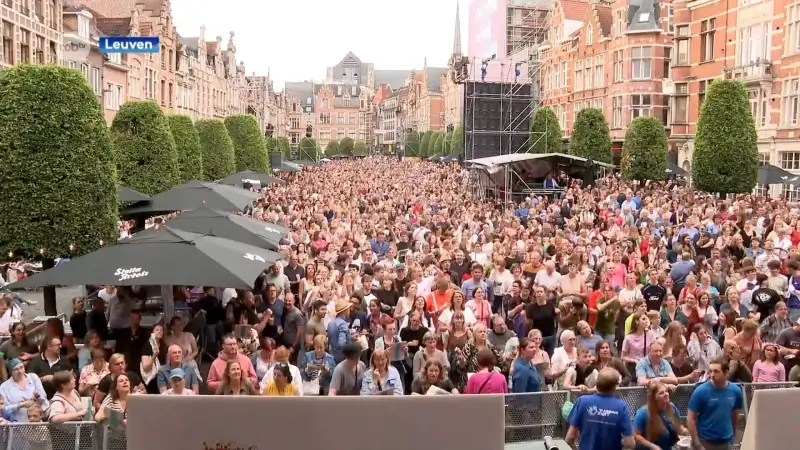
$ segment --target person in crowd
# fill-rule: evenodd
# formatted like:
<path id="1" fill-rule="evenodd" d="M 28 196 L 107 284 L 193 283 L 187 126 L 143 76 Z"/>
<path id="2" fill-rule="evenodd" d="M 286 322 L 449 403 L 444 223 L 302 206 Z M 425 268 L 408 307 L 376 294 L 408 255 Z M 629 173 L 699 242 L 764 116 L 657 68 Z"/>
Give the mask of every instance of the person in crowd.
<path id="1" fill-rule="evenodd" d="M 404 394 L 401 376 L 395 368 L 389 364 L 389 357 L 386 351 L 379 348 L 374 351 L 370 359 L 370 365 L 367 371 L 367 375 L 363 376 L 363 381 L 361 389 L 361 395 L 402 395 Z"/>
<path id="2" fill-rule="evenodd" d="M 723 354 L 720 358 L 726 362 L 726 368 L 725 373 L 728 378 L 728 380 L 734 383 L 745 383 L 752 382 L 752 373 L 746 362 L 743 361 L 740 349 L 738 343 L 734 340 L 726 340 L 723 346 Z"/>
<path id="3" fill-rule="evenodd" d="M 199 352 L 195 336 L 190 332 L 184 330 L 184 325 L 183 320 L 178 316 L 174 316 L 169 322 L 166 332 L 165 341 L 168 346 L 177 345 L 181 348 L 184 362 L 189 365 L 195 370 L 197 369 L 196 359 Z"/>
<path id="4" fill-rule="evenodd" d="M 625 387 L 629 385 L 632 379 L 632 377 L 623 361 L 619 358 L 614 356 L 611 345 L 607 341 L 602 341 L 597 344 L 595 351 L 596 356 L 593 364 L 598 372 L 607 367 L 616 370 L 620 375 L 619 385 Z"/>
<path id="5" fill-rule="evenodd" d="M 55 393 L 50 401 L 50 407 L 48 410 L 49 422 L 56 423 L 83 421 L 87 419 L 87 411 L 86 406 L 76 388 L 76 381 L 73 373 L 69 371 L 59 371 L 54 374 L 53 379 L 53 384 L 55 389 Z"/>
<path id="6" fill-rule="evenodd" d="M 190 395 L 195 395 L 198 393 L 194 390 L 189 388 L 186 381 L 188 375 L 194 371 L 187 372 L 181 368 L 174 368 L 169 373 L 169 379 L 170 387 L 162 392 L 161 395 L 183 396 Z"/>
<path id="7" fill-rule="evenodd" d="M 84 306 L 85 301 L 85 297 L 74 297 L 72 300 L 72 314 L 69 320 L 71 331 L 76 343 L 83 343 L 88 332 L 88 320 L 87 312 Z"/>
<path id="8" fill-rule="evenodd" d="M 650 344 L 656 341 L 654 334 L 649 328 L 649 320 L 645 312 L 640 311 L 633 314 L 631 333 L 625 336 L 622 346 L 621 358 L 626 364 L 630 373 L 635 373 L 637 363 L 646 356 Z"/>
<path id="9" fill-rule="evenodd" d="M 577 327 L 578 332 L 577 339 L 577 345 L 586 349 L 590 352 L 591 356 L 594 357 L 596 348 L 598 343 L 604 339 L 602 337 L 594 333 L 588 321 L 583 320 L 578 322 Z"/>
<path id="10" fill-rule="evenodd" d="M 319 389 L 317 395 L 327 395 L 330 386 L 332 375 L 336 365 L 333 356 L 326 352 L 327 344 L 327 338 L 323 333 L 314 337 L 314 349 L 306 353 L 303 359 L 300 367 L 303 383 L 303 393 L 306 394 L 306 383 L 311 383 Z"/>
<path id="11" fill-rule="evenodd" d="M 127 417 L 126 413 L 128 396 L 132 393 L 131 381 L 125 373 L 114 376 L 110 384 L 108 395 L 103 399 L 101 404 L 96 410 L 95 417 L 95 421 L 102 422 L 109 420 L 116 420 L 112 418 L 117 415 L 122 425 L 127 425 Z"/>
<path id="12" fill-rule="evenodd" d="M 28 342 L 27 333 L 27 328 L 23 322 L 18 322 L 13 324 L 10 330 L 11 337 L 0 345 L 0 352 L 2 352 L 6 361 L 16 358 L 24 362 L 30 361 L 39 351 L 36 346 Z"/>
<path id="13" fill-rule="evenodd" d="M 760 360 L 755 362 L 752 373 L 753 377 L 753 382 L 782 382 L 786 381 L 786 372 L 785 368 L 779 359 L 779 354 L 777 345 L 768 343 L 763 346 L 763 353 Z"/>
<path id="14" fill-rule="evenodd" d="M 433 387 L 452 394 L 457 394 L 460 392 L 447 377 L 443 367 L 440 362 L 433 360 L 429 360 L 425 365 L 419 376 L 413 380 L 411 387 L 411 394 L 425 395 Z"/>
<path id="15" fill-rule="evenodd" d="M 258 378 L 252 363 L 249 358 L 239 351 L 239 346 L 235 337 L 231 335 L 228 335 L 223 338 L 223 349 L 211 365 L 207 379 L 207 386 L 209 391 L 216 392 L 223 382 L 223 375 L 227 369 L 229 361 L 237 361 L 239 364 L 239 368 L 243 371 L 245 376 L 253 386 L 258 386 Z"/>
<path id="16" fill-rule="evenodd" d="M 251 361 L 257 376 L 258 382 L 261 383 L 267 373 L 275 364 L 275 356 L 276 342 L 271 338 L 262 336 L 260 339 L 259 349 L 251 355 Z"/>
<path id="17" fill-rule="evenodd" d="M 744 405 L 742 390 L 730 381 L 729 370 L 729 361 L 724 358 L 717 358 L 710 363 L 708 376 L 709 380 L 695 388 L 690 397 L 688 406 L 687 427 L 693 441 L 697 448 L 708 450 L 715 450 L 730 449 L 735 437 L 735 431 L 738 427 L 739 415 Z"/>
<path id="18" fill-rule="evenodd" d="M 574 366 L 578 358 L 577 347 L 577 338 L 575 334 L 572 330 L 564 330 L 560 336 L 561 346 L 556 348 L 551 359 L 551 363 L 549 377 L 555 380 L 559 386 L 563 383 L 564 376 L 570 367 Z"/>
<path id="19" fill-rule="evenodd" d="M 636 365 L 636 375 L 638 386 L 648 386 L 653 382 L 659 382 L 665 385 L 672 393 L 678 384 L 677 378 L 673 372 L 671 365 L 663 357 L 663 345 L 657 341 L 649 344 L 647 356 L 639 360 Z"/>
<path id="20" fill-rule="evenodd" d="M 140 368 L 144 348 L 150 338 L 151 332 L 150 330 L 141 326 L 142 316 L 140 310 L 132 310 L 129 316 L 129 326 L 119 331 L 119 335 L 115 337 L 115 343 L 114 352 L 124 354 L 131 367 L 136 368 Z"/>
<path id="21" fill-rule="evenodd" d="M 669 324 L 662 336 L 656 339 L 656 342 L 662 343 L 663 351 L 663 357 L 668 360 L 671 360 L 674 348 L 680 345 L 686 346 L 686 339 L 685 334 L 683 331 L 683 326 L 677 321 Z M 697 322 L 693 325 L 696 326 Z"/>
<path id="22" fill-rule="evenodd" d="M 342 349 L 342 353 L 344 360 L 338 363 L 334 369 L 328 394 L 330 396 L 352 396 L 361 394 L 365 376 L 369 376 L 367 367 L 364 362 L 360 360 L 363 348 L 357 343 L 350 342 L 344 345 Z"/>
<path id="23" fill-rule="evenodd" d="M 762 316 L 764 319 L 759 326 L 759 329 L 762 342 L 767 343 L 776 343 L 778 337 L 783 330 L 791 328 L 793 325 L 789 317 L 789 310 L 784 301 L 778 301 L 775 305 L 773 313 L 767 316 Z"/>
<path id="24" fill-rule="evenodd" d="M 688 435 L 688 431 L 679 420 L 681 416 L 677 406 L 670 401 L 670 391 L 667 385 L 657 381 L 653 381 L 648 385 L 646 404 L 638 409 L 634 416 L 634 438 L 638 448 L 667 450 L 673 448 L 681 435 Z"/>
<path id="25" fill-rule="evenodd" d="M 690 384 L 695 383 L 704 379 L 707 369 L 699 369 L 699 364 L 694 361 L 690 361 L 688 358 L 689 353 L 687 347 L 683 345 L 679 345 L 673 349 L 673 358 L 669 361 L 674 375 L 677 378 L 678 384 Z"/>
<path id="26" fill-rule="evenodd" d="M 348 319 L 352 305 L 351 302 L 345 299 L 340 299 L 336 301 L 333 313 L 334 318 L 329 323 L 326 330 L 327 336 L 329 343 L 330 352 L 334 357 L 337 364 L 344 360 L 343 350 L 346 345 L 351 342 L 351 336 Z"/>
<path id="27" fill-rule="evenodd" d="M 99 349 L 106 353 L 99 336 L 95 330 L 88 330 L 84 336 L 82 347 L 78 351 L 78 361 L 77 370 L 80 371 L 91 362 L 93 349 Z"/>
<path id="28" fill-rule="evenodd" d="M 463 361 L 453 366 L 450 371 L 451 379 L 460 391 L 464 391 L 470 374 L 476 373 L 479 368 L 478 359 L 478 355 L 482 350 L 487 349 L 493 352 L 495 356 L 496 365 L 502 373 L 508 373 L 508 362 L 503 353 L 503 349 L 497 348 L 488 343 L 486 327 L 483 323 L 477 323 L 472 330 L 472 339 L 465 347 L 463 352 L 464 356 Z"/>
<path id="29" fill-rule="evenodd" d="M 17 358 L 11 358 L 7 364 L 7 370 L 10 375 L 9 379 L 0 384 L 0 396 L 3 400 L 4 415 L 10 416 L 10 421 L 17 422 L 26 422 L 28 415 L 27 409 L 35 405 L 39 405 L 43 410 L 47 410 L 49 406 L 47 395 L 38 376 L 31 373 L 27 373 L 23 361 Z"/>
<path id="30" fill-rule="evenodd" d="M 273 368 L 271 375 L 273 379 L 264 381 L 266 382 L 261 393 L 266 396 L 296 396 L 301 395 L 294 380 L 294 376 L 288 362 L 278 362 Z"/>
<path id="31" fill-rule="evenodd" d="M 27 372 L 37 375 L 45 389 L 48 398 L 52 397 L 56 390 L 53 384 L 53 378 L 54 374 L 60 371 L 72 371 L 73 367 L 71 363 L 61 355 L 61 340 L 56 336 L 49 336 L 44 337 L 41 344 L 38 355 L 29 360 L 26 368 Z"/>
<path id="32" fill-rule="evenodd" d="M 497 360 L 494 352 L 487 348 L 478 352 L 477 359 L 478 371 L 468 379 L 464 393 L 467 394 L 505 394 L 509 392 L 507 379 L 496 369 Z"/>
<path id="33" fill-rule="evenodd" d="M 512 371 L 512 385 L 511 392 L 516 393 L 521 393 L 540 392 L 542 386 L 540 375 L 535 364 L 533 363 L 533 359 L 537 351 L 537 345 L 527 338 L 520 339 L 519 351 L 519 355 L 514 361 Z"/>
<path id="34" fill-rule="evenodd" d="M 575 364 L 570 366 L 565 375 L 562 386 L 564 389 L 575 390 L 585 393 L 593 390 L 596 384 L 598 372 L 592 362 L 592 356 L 590 350 L 584 347 L 578 347 L 578 357 Z"/>
<path id="35" fill-rule="evenodd" d="M 104 349 L 98 348 L 94 348 L 91 352 L 91 362 L 82 368 L 80 372 L 78 387 L 78 391 L 81 396 L 93 397 L 96 389 L 102 379 L 107 376 L 110 372 L 108 363 L 105 359 L 105 353 Z"/>
<path id="36" fill-rule="evenodd" d="M 161 393 L 158 388 L 157 375 L 159 368 L 167 363 L 168 349 L 165 339 L 163 324 L 159 323 L 152 327 L 149 339 L 143 346 L 141 353 L 140 373 L 148 393 L 153 394 Z"/>
<path id="37" fill-rule="evenodd" d="M 188 389 L 192 390 L 195 394 L 199 394 L 200 383 L 196 375 L 194 368 L 184 362 L 183 351 L 181 347 L 177 345 L 171 345 L 168 349 L 168 358 L 166 364 L 159 367 L 156 378 L 159 392 L 162 393 L 172 388 L 172 377 L 175 370 L 180 369 L 183 373 L 182 379 Z"/>
<path id="38" fill-rule="evenodd" d="M 743 321 L 741 331 L 734 336 L 734 340 L 738 345 L 740 354 L 744 363 L 752 370 L 753 365 L 759 360 L 762 352 L 762 342 L 758 332 L 758 322 L 753 319 L 748 319 Z"/>
<path id="39" fill-rule="evenodd" d="M 495 347 L 501 348 L 505 348 L 506 344 L 511 338 L 515 338 L 517 337 L 516 333 L 508 328 L 505 321 L 501 315 L 495 314 L 492 318 L 492 326 L 487 336 L 487 340 Z"/>
<path id="40" fill-rule="evenodd" d="M 635 444 L 629 409 L 625 401 L 614 395 L 618 386 L 620 374 L 611 368 L 605 368 L 600 371 L 597 378 L 597 394 L 589 394 L 580 396 L 570 412 L 567 420 L 569 428 L 565 439 L 568 445 L 574 445 L 580 434 L 580 440 L 577 446 L 577 450 L 620 450 L 624 448 L 633 449 Z"/>
<path id="41" fill-rule="evenodd" d="M 270 382 L 275 380 L 274 372 L 277 367 L 283 365 L 287 366 L 291 373 L 291 381 L 294 385 L 296 394 L 292 394 L 303 396 L 303 382 L 301 370 L 296 366 L 290 363 L 290 350 L 283 346 L 279 346 L 274 352 L 275 363 L 267 372 L 261 381 L 260 386 L 261 392 L 264 393 L 267 391 L 267 386 Z"/>
<path id="42" fill-rule="evenodd" d="M 412 371 L 413 379 L 418 378 L 421 371 L 424 366 L 428 361 L 433 360 L 437 361 L 442 365 L 446 372 L 450 372 L 450 364 L 447 355 L 441 350 L 437 349 L 437 342 L 438 340 L 435 333 L 429 331 L 423 336 L 422 349 L 415 354 L 412 363 Z"/>
<path id="43" fill-rule="evenodd" d="M 251 379 L 243 369 L 239 359 L 230 359 L 225 361 L 225 366 L 222 370 L 221 379 L 214 392 L 215 395 L 239 396 L 242 395 L 259 395 L 260 391 L 258 385 L 253 383 Z"/>
<path id="44" fill-rule="evenodd" d="M 94 411 L 98 411 L 104 400 L 109 394 L 115 382 L 114 380 L 123 374 L 129 384 L 129 388 L 138 393 L 146 392 L 146 389 L 138 375 L 134 372 L 128 370 L 127 363 L 124 355 L 116 353 L 110 356 L 109 361 L 109 373 L 100 380 L 95 390 L 92 402 Z"/>

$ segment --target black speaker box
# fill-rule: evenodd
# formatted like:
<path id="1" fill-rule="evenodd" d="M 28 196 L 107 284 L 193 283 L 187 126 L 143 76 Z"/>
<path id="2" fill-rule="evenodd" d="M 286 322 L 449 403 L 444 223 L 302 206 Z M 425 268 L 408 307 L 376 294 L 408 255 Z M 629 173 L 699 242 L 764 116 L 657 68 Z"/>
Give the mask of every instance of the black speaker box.
<path id="1" fill-rule="evenodd" d="M 270 166 L 272 169 L 276 169 L 281 167 L 282 165 L 282 153 L 277 151 L 273 152 L 269 152 L 269 160 Z"/>
<path id="2" fill-rule="evenodd" d="M 527 151 L 532 103 L 533 104 L 531 84 L 470 82 L 465 84 L 464 95 L 464 108 L 465 153 L 468 160 Z"/>

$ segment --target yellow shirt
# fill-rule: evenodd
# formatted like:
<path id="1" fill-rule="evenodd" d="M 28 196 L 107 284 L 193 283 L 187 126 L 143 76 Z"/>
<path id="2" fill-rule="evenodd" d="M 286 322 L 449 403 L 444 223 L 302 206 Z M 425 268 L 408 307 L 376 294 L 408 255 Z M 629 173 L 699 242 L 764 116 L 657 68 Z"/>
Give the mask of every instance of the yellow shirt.
<path id="1" fill-rule="evenodd" d="M 265 387 L 263 395 L 268 396 L 295 396 L 296 394 L 294 385 L 290 383 L 287 383 L 283 390 L 279 390 L 275 382 L 271 380 Z"/>

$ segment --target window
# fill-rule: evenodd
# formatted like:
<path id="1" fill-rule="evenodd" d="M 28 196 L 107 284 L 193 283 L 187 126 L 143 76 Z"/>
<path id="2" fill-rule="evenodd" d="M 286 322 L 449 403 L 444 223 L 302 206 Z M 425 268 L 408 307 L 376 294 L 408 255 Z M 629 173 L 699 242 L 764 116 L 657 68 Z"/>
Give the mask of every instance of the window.
<path id="1" fill-rule="evenodd" d="M 2 34 L 2 59 L 3 63 L 11 65 L 14 64 L 15 60 L 13 40 L 13 35 L 14 25 L 9 22 L 2 21 L 0 23 Z"/>
<path id="2" fill-rule="evenodd" d="M 344 129 L 337 129 L 336 132 L 337 139 L 341 140 L 342 139 L 345 137 L 345 133 Z"/>
<path id="3" fill-rule="evenodd" d="M 586 45 L 588 45 L 589 46 L 593 44 L 593 27 L 589 24 L 586 29 Z"/>
<path id="4" fill-rule="evenodd" d="M 748 95 L 751 106 L 751 111 L 756 127 L 762 128 L 766 126 L 768 117 L 768 105 L 766 92 L 762 89 L 752 89 L 748 91 Z"/>
<path id="5" fill-rule="evenodd" d="M 151 99 L 156 99 L 156 74 L 154 70 L 149 68 L 145 70 L 144 98 Z"/>
<path id="6" fill-rule="evenodd" d="M 783 80 L 782 87 L 782 118 L 781 122 L 782 126 L 793 126 L 798 124 L 798 117 L 800 114 L 800 79 Z"/>
<path id="7" fill-rule="evenodd" d="M 677 48 L 675 65 L 680 66 L 689 65 L 689 56 L 690 42 L 689 38 L 690 34 L 689 26 L 678 26 L 677 29 L 676 46 Z"/>
<path id="8" fill-rule="evenodd" d="M 651 99 L 650 95 L 639 94 L 631 95 L 631 118 L 634 119 L 638 117 L 644 117 L 651 116 L 652 110 Z"/>
<path id="9" fill-rule="evenodd" d="M 163 79 L 160 83 L 161 91 L 160 90 L 161 98 L 161 105 L 165 105 L 166 103 L 166 83 Z"/>
<path id="10" fill-rule="evenodd" d="M 122 54 L 120 53 L 109 53 L 107 54 L 108 58 L 108 61 L 117 64 L 122 64 Z"/>
<path id="11" fill-rule="evenodd" d="M 328 99 L 322 99 L 321 104 L 321 108 L 327 108 L 329 107 L 329 103 Z"/>
<path id="12" fill-rule="evenodd" d="M 779 156 L 780 158 L 780 167 L 785 170 L 793 171 L 800 170 L 800 152 L 780 152 Z"/>
<path id="13" fill-rule="evenodd" d="M 604 85 L 604 80 L 605 76 L 604 71 L 604 60 L 603 56 L 596 56 L 595 59 L 595 65 L 594 84 L 596 88 L 602 88 Z"/>
<path id="14" fill-rule="evenodd" d="M 622 104 L 622 96 L 614 96 L 612 99 L 612 128 L 622 128 L 622 113 L 623 109 Z"/>
<path id="15" fill-rule="evenodd" d="M 637 80 L 641 80 L 650 79 L 652 76 L 652 47 L 646 47 L 634 47 L 631 49 L 632 63 L 632 79 Z"/>
<path id="16" fill-rule="evenodd" d="M 290 118 L 290 128 L 293 129 L 299 129 L 300 127 L 300 119 L 298 118 Z"/>
<path id="17" fill-rule="evenodd" d="M 575 61 L 575 79 L 574 77 L 575 84 L 575 91 L 581 91 L 584 89 L 583 78 L 583 61 Z"/>
<path id="18" fill-rule="evenodd" d="M 800 4 L 796 4 L 788 7 L 785 19 L 785 30 L 786 40 L 784 46 L 786 55 L 800 52 Z"/>
<path id="19" fill-rule="evenodd" d="M 771 39 L 770 40 L 771 26 L 771 22 L 750 26 L 739 30 L 738 61 L 739 66 L 743 66 L 751 64 L 761 60 L 769 61 L 770 57 Z"/>
<path id="20" fill-rule="evenodd" d="M 78 14 L 78 37 L 88 40 L 90 36 L 89 25 L 89 19 L 81 14 Z"/>
<path id="21" fill-rule="evenodd" d="M 44 36 L 39 35 L 35 35 L 34 40 L 34 58 L 36 63 L 41 64 L 45 64 L 45 54 L 46 42 Z"/>
<path id="22" fill-rule="evenodd" d="M 105 101 L 105 105 L 106 109 L 111 110 L 118 110 L 122 103 L 124 103 L 124 90 L 123 86 L 117 85 L 110 83 L 106 83 Z"/>
<path id="23" fill-rule="evenodd" d="M 753 191 L 754 194 L 764 196 L 768 195 L 769 187 L 768 185 L 757 184 Z M 765 165 L 770 163 L 770 157 L 768 153 L 758 153 L 758 165 Z"/>
<path id="24" fill-rule="evenodd" d="M 663 78 L 671 78 L 671 66 L 672 48 L 668 47 L 664 47 L 663 71 Z"/>
<path id="25" fill-rule="evenodd" d="M 566 129 L 567 125 L 567 108 L 566 104 L 562 104 L 560 107 L 560 114 L 559 119 L 561 130 Z"/>
<path id="26" fill-rule="evenodd" d="M 702 107 L 707 89 L 714 80 L 703 80 L 699 82 L 698 103 L 698 117 Z"/>
<path id="27" fill-rule="evenodd" d="M 92 67 L 89 81 L 94 93 L 98 96 L 102 95 L 102 87 L 101 72 L 100 68 Z"/>
<path id="28" fill-rule="evenodd" d="M 623 81 L 623 50 L 618 50 L 613 53 L 613 68 L 614 72 L 613 77 L 613 82 L 619 82 Z"/>
<path id="29" fill-rule="evenodd" d="M 297 112 L 297 103 L 294 103 L 293 101 L 292 106 L 292 112 Z"/>
<path id="30" fill-rule="evenodd" d="M 322 140 L 330 140 L 331 138 L 331 130 L 328 128 L 321 128 L 319 131 L 319 139 Z"/>
<path id="31" fill-rule="evenodd" d="M 357 87 L 358 86 L 355 85 L 351 86 L 351 95 L 353 95 L 353 96 L 357 95 Z"/>
<path id="32" fill-rule="evenodd" d="M 130 84 L 129 88 L 131 96 L 135 98 L 140 98 L 141 94 L 141 72 L 139 67 L 133 66 L 130 71 Z"/>
<path id="33" fill-rule="evenodd" d="M 320 113 L 319 118 L 319 123 L 322 124 L 330 124 L 331 122 L 331 114 L 327 112 L 325 113 Z"/>
<path id="34" fill-rule="evenodd" d="M 89 79 L 89 75 L 90 69 L 89 65 L 86 63 L 82 63 L 81 66 L 80 70 L 83 75 L 87 78 L 87 81 Z"/>
<path id="35" fill-rule="evenodd" d="M 340 84 L 338 87 L 337 85 L 337 90 L 338 94 L 337 95 L 341 96 L 342 94 L 342 87 Z"/>
<path id="36" fill-rule="evenodd" d="M 797 187 L 791 184 L 782 184 L 781 195 L 786 198 L 787 201 L 792 202 L 796 202 L 800 197 L 800 188 Z"/>
<path id="37" fill-rule="evenodd" d="M 618 37 L 622 36 L 623 32 L 623 19 L 625 10 L 621 10 L 615 11 L 614 16 L 613 33 L 614 37 Z"/>
<path id="38" fill-rule="evenodd" d="M 356 113 L 350 113 L 348 116 L 348 124 L 350 124 L 352 125 L 356 123 Z"/>
<path id="39" fill-rule="evenodd" d="M 603 99 L 601 98 L 597 98 L 593 100 L 593 108 L 598 109 L 602 111 L 604 110 Z"/>
<path id="40" fill-rule="evenodd" d="M 21 38 L 19 44 L 19 52 L 21 56 L 21 63 L 25 64 L 30 63 L 31 32 L 24 29 L 20 29 L 20 34 Z M 88 72 L 84 74 L 88 79 Z"/>
<path id="41" fill-rule="evenodd" d="M 346 124 L 345 114 L 343 113 L 338 113 L 337 116 L 337 124 Z"/>
<path id="42" fill-rule="evenodd" d="M 674 5 L 672 4 L 668 4 L 667 9 L 667 21 L 668 25 L 667 27 L 667 31 L 671 33 L 674 32 Z"/>
<path id="43" fill-rule="evenodd" d="M 586 90 L 592 89 L 592 76 L 593 72 L 592 67 L 592 58 L 585 60 L 584 67 L 585 67 L 584 74 L 584 86 Z"/>
<path id="44" fill-rule="evenodd" d="M 348 130 L 348 137 L 349 137 L 354 140 L 356 139 L 356 131 L 355 129 L 352 129 Z"/>
<path id="45" fill-rule="evenodd" d="M 567 79 L 568 81 L 568 63 L 566 62 L 562 62 L 561 65 L 561 76 L 560 80 L 561 82 L 560 87 L 562 88 L 566 88 L 568 84 Z"/>
<path id="46" fill-rule="evenodd" d="M 715 23 L 715 19 L 712 18 L 707 20 L 703 20 L 701 23 L 701 29 L 700 38 L 701 42 L 700 53 L 700 58 L 701 62 L 709 61 L 714 59 L 714 45 Z"/>
<path id="47" fill-rule="evenodd" d="M 683 124 L 688 122 L 688 103 L 689 99 L 688 94 L 688 83 L 675 83 L 675 94 L 673 97 L 672 111 L 673 111 L 672 123 Z"/>
<path id="48" fill-rule="evenodd" d="M 349 98 L 345 98 L 344 100 L 343 98 L 343 106 L 346 107 L 350 107 L 350 100 Z"/>

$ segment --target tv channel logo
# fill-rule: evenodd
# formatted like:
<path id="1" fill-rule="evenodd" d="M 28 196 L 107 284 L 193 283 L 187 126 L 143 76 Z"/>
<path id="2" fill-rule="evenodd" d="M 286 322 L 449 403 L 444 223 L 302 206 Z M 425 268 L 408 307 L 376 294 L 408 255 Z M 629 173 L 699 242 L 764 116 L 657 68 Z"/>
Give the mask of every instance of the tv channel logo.
<path id="1" fill-rule="evenodd" d="M 64 61 L 83 62 L 88 60 L 91 50 L 91 46 L 90 42 L 79 37 L 73 34 L 65 34 L 63 38 L 62 45 L 61 59 Z"/>
<path id="2" fill-rule="evenodd" d="M 101 53 L 121 53 L 142 54 L 159 53 L 160 44 L 160 40 L 158 36 L 127 36 L 115 37 L 108 36 L 104 37 L 100 37 L 98 45 Z"/>

